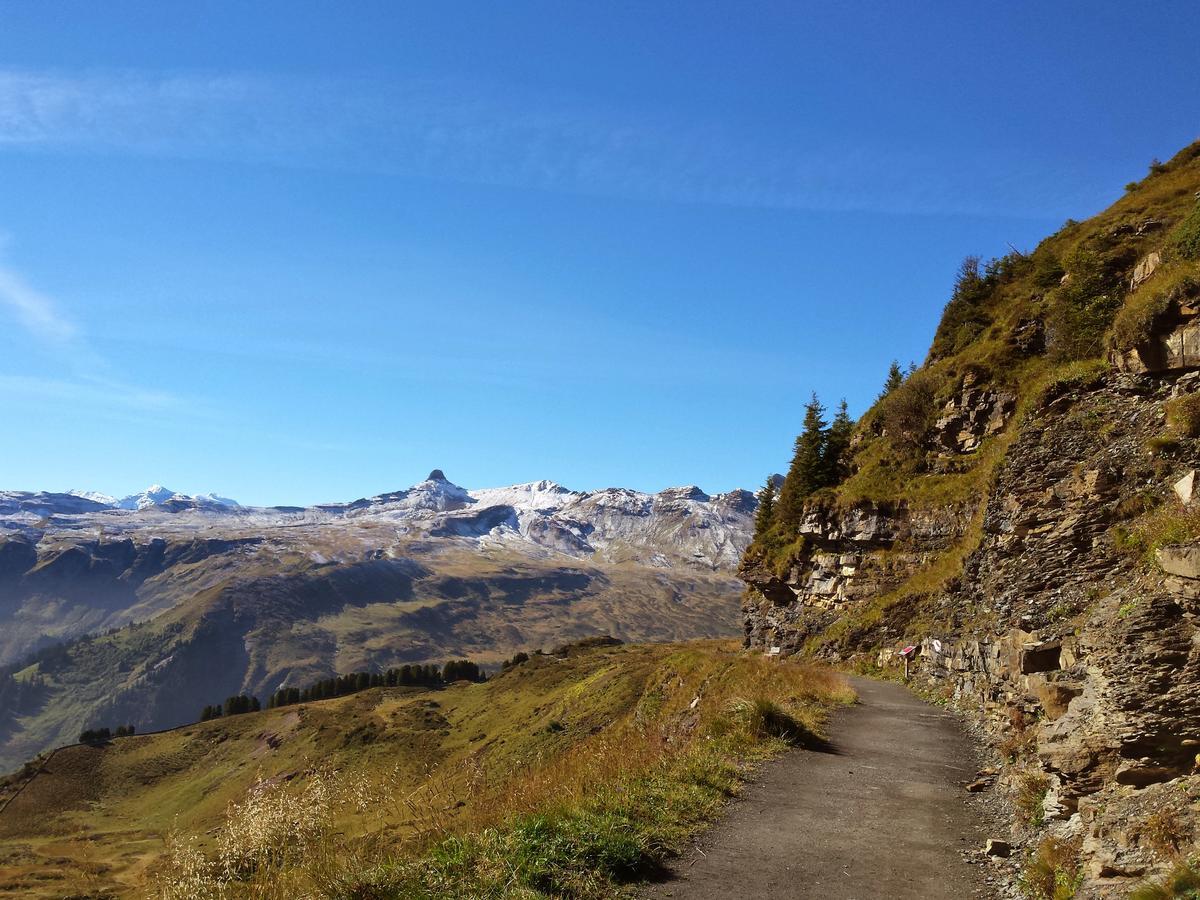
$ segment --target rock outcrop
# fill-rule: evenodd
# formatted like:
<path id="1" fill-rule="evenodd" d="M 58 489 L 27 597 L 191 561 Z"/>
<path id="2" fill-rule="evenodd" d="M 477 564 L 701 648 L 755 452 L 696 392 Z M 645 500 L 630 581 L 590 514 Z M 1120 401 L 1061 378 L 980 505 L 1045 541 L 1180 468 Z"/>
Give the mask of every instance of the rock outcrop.
<path id="1" fill-rule="evenodd" d="M 960 390 L 945 406 L 933 429 L 933 439 L 936 447 L 942 452 L 967 453 L 977 450 L 985 438 L 998 434 L 1003 431 L 1016 406 L 1016 396 L 1010 392 L 992 390 L 978 384 L 978 376 L 972 372 L 964 376 Z"/>
<path id="2" fill-rule="evenodd" d="M 1091 896 L 1123 896 L 1134 881 L 1161 867 L 1164 859 L 1127 834 L 1138 823 L 1121 821 L 1119 810 L 1142 809 L 1144 792 L 1180 795 L 1199 790 L 1192 775 L 1200 748 L 1200 544 L 1165 546 L 1149 570 L 1138 554 L 1119 547 L 1124 523 L 1159 501 L 1166 513 L 1187 515 L 1197 457 L 1153 457 L 1146 446 L 1163 431 L 1166 403 L 1200 389 L 1194 376 L 1116 374 L 1051 396 L 1022 423 L 981 511 L 982 533 L 954 583 L 923 600 L 924 618 L 864 615 L 864 611 L 967 534 L 972 505 L 885 508 L 875 503 L 844 510 L 819 505 L 806 518 L 803 550 L 781 576 L 749 562 L 741 571 L 752 587 L 744 606 L 747 645 L 787 655 L 824 633 L 840 618 L 859 624 L 826 650 L 842 656 L 882 645 L 873 661 L 885 668 L 898 666 L 897 648 L 915 639 L 919 646 L 914 671 L 920 683 L 975 713 L 1013 764 L 1002 784 L 1015 791 L 1030 771 L 1048 779 L 1039 817 L 1081 840 Z"/>
<path id="3" fill-rule="evenodd" d="M 1124 352 L 1114 352 L 1112 356 L 1114 365 L 1121 371 L 1132 374 L 1179 372 L 1200 366 L 1200 304 L 1174 304 L 1162 315 L 1161 326 L 1145 343 Z"/>
<path id="4" fill-rule="evenodd" d="M 1200 154 L 1198 141 L 1129 189 L 1113 206 L 1086 222 L 1071 222 L 1027 253 L 964 263 L 923 366 L 889 386 L 856 427 L 840 484 L 813 494 L 801 520 L 789 506 L 752 542 L 739 572 L 749 586 L 743 606 L 746 646 L 772 654 L 809 653 L 864 669 L 911 675 L 918 688 L 970 712 L 989 735 L 1002 764 L 968 789 L 1002 792 L 1021 811 L 1009 844 L 1027 858 L 1050 836 L 1080 849 L 1083 886 L 1075 897 L 1124 897 L 1136 880 L 1162 873 L 1176 852 L 1200 853 L 1200 506 L 1195 494 L 1200 455 Z M 1059 876 L 1074 884 L 1077 867 L 1065 855 Z"/>
<path id="5" fill-rule="evenodd" d="M 845 510 L 823 505 L 811 506 L 800 528 L 804 546 L 780 574 L 749 558 L 743 563 L 741 576 L 753 586 L 743 602 L 746 644 L 786 655 L 801 650 L 807 639 L 823 631 L 845 610 L 888 592 L 961 537 L 970 520 L 970 507 L 913 510 L 904 505 L 893 508 L 865 502 Z"/>

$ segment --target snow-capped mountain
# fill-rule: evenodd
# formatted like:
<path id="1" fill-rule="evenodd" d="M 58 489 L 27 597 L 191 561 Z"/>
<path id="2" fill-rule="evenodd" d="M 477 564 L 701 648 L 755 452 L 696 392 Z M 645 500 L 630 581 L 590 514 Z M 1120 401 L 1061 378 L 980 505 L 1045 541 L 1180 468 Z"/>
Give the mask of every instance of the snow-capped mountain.
<path id="1" fill-rule="evenodd" d="M 117 509 L 143 509 L 158 505 L 175 497 L 176 492 L 156 484 L 138 493 L 130 495 L 120 499 L 114 504 Z"/>
<path id="2" fill-rule="evenodd" d="M 652 494 L 617 487 L 582 493 L 548 480 L 471 491 L 451 482 L 437 469 L 412 487 L 346 503 L 323 504 L 315 507 L 246 507 L 214 494 L 184 495 L 157 484 L 123 499 L 86 491 L 57 494 L 0 494 L 0 531 L 22 518 L 27 525 L 34 517 L 55 516 L 57 525 L 82 527 L 99 515 L 107 535 L 124 529 L 148 536 L 229 528 L 293 542 L 301 535 L 291 529 L 301 525 L 339 530 L 347 537 L 377 533 L 364 530 L 374 523 L 392 526 L 400 539 L 464 539 L 483 547 L 620 562 L 633 561 L 661 568 L 683 565 L 714 571 L 732 571 L 750 539 L 756 502 L 752 494 L 741 490 L 710 496 L 694 485 L 671 488 Z"/>
<path id="3" fill-rule="evenodd" d="M 120 501 L 116 498 L 110 495 L 99 492 L 79 490 L 68 490 L 67 495 L 83 498 L 105 506 L 116 507 Z"/>
<path id="4" fill-rule="evenodd" d="M 140 510 L 163 505 L 171 501 L 187 504 L 191 503 L 201 506 L 234 508 L 239 507 L 238 503 L 232 499 L 221 497 L 213 493 L 196 495 L 181 494 L 160 485 L 155 484 L 138 493 L 119 498 L 99 492 L 78 490 L 69 490 L 68 495 L 84 498 L 115 509 L 130 510 Z"/>
<path id="5" fill-rule="evenodd" d="M 603 633 L 634 641 L 736 636 L 741 586 L 735 567 L 752 534 L 756 498 L 745 490 L 710 496 L 693 485 L 650 493 L 620 488 L 576 492 L 549 480 L 468 491 L 437 470 L 411 487 L 349 502 L 307 507 L 244 507 L 213 495 L 187 496 L 157 485 L 125 499 L 79 491 L 68 493 L 0 491 L 0 666 L 18 662 L 49 641 L 69 641 L 115 628 L 128 656 L 105 656 L 105 693 L 92 697 L 82 713 L 72 692 L 46 701 L 46 720 L 62 723 L 49 732 L 17 724 L 6 739 L 0 729 L 0 771 L 78 734 L 81 727 L 119 708 L 145 730 L 187 722 L 205 701 L 247 689 L 264 696 L 285 683 L 304 683 L 331 675 L 348 657 L 379 665 L 478 656 L 497 662 L 517 651 Z M 146 633 L 122 630 L 135 621 Z"/>

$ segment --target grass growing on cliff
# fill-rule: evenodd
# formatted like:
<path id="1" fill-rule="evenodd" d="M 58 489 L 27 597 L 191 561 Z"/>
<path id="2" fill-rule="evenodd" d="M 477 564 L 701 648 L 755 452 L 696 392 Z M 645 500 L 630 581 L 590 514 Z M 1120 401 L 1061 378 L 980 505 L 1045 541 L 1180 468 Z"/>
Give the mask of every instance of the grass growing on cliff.
<path id="1" fill-rule="evenodd" d="M 865 604 L 852 609 L 819 634 L 809 640 L 805 646 L 806 653 L 814 653 L 825 647 L 840 646 L 856 649 L 878 642 L 871 637 L 876 628 L 886 621 L 899 628 L 903 635 L 929 631 L 936 623 L 933 618 L 938 614 L 918 601 L 944 590 L 962 575 L 965 562 L 983 541 L 984 502 L 975 507 L 962 537 L 946 551 L 930 554 L 930 559 L 894 589 L 878 595 Z"/>
<path id="2" fill-rule="evenodd" d="M 1041 771 L 1025 772 L 1019 777 L 1014 799 L 1014 804 L 1019 817 L 1025 824 L 1036 828 L 1041 826 L 1045 821 L 1044 802 L 1050 786 L 1049 778 Z"/>
<path id="3" fill-rule="evenodd" d="M 584 670 L 569 692 L 576 716 L 582 713 L 622 655 L 648 664 L 614 722 L 579 735 L 558 751 L 512 758 L 496 743 L 491 758 L 481 750 L 437 766 L 417 785 L 362 783 L 312 772 L 290 782 L 260 782 L 235 804 L 205 847 L 186 834 L 176 835 L 159 869 L 155 890 L 160 898 L 368 898 L 609 898 L 663 864 L 696 828 L 715 817 L 757 760 L 815 736 L 828 705 L 850 701 L 853 695 L 842 679 L 827 670 L 740 653 L 710 645 L 628 650 Z M 554 661 L 534 660 L 486 685 L 459 688 L 480 693 L 513 689 L 527 666 L 554 668 Z"/>
<path id="4" fill-rule="evenodd" d="M 1080 860 L 1080 842 L 1051 836 L 1043 839 L 1025 865 L 1019 878 L 1018 884 L 1025 896 L 1031 900 L 1073 900 L 1082 885 L 1084 875 Z"/>
<path id="5" fill-rule="evenodd" d="M 1200 537 L 1200 511 L 1185 507 L 1173 496 L 1130 522 L 1114 526 L 1112 533 L 1114 545 L 1118 550 L 1138 557 L 1145 567 L 1153 568 L 1158 566 L 1156 551 L 1162 548 L 1189 543 Z"/>
<path id="6" fill-rule="evenodd" d="M 1180 859 L 1165 877 L 1140 885 L 1129 894 L 1129 900 L 1197 900 L 1200 896 L 1200 864 L 1196 860 Z"/>
<path id="7" fill-rule="evenodd" d="M 976 384 L 1013 392 L 1024 409 L 1037 405 L 1056 381 L 1105 371 L 1106 332 L 1113 329 L 1112 343 L 1124 348 L 1138 342 L 1168 299 L 1190 294 L 1196 248 L 1200 208 L 1193 196 L 1200 184 L 1200 142 L 1185 148 L 1136 184 L 1131 192 L 1087 222 L 1070 222 L 1029 253 L 1016 252 L 986 264 L 969 260 L 960 272 L 924 366 L 906 381 L 909 390 L 887 393 L 860 419 L 851 476 L 837 488 L 838 501 L 848 505 L 863 499 L 918 504 L 962 501 L 976 496 L 1003 455 L 1003 448 L 984 449 L 958 460 L 965 468 L 947 473 L 929 465 L 922 433 L 969 372 L 981 375 Z M 1167 258 L 1159 272 L 1136 292 L 1126 295 L 1129 273 L 1140 258 L 1155 249 L 1165 249 Z M 1022 329 L 1038 322 L 1045 326 L 1045 350 L 1022 349 L 1015 337 Z M 1146 225 L 1148 220 L 1168 225 L 1170 233 Z"/>
<path id="8" fill-rule="evenodd" d="M 1110 344 L 1117 350 L 1126 351 L 1147 343 L 1150 338 L 1157 320 L 1169 309 L 1172 303 L 1193 300 L 1200 292 L 1200 280 L 1197 276 L 1197 265 L 1189 263 L 1173 265 L 1167 264 L 1128 298 L 1114 321 Z"/>

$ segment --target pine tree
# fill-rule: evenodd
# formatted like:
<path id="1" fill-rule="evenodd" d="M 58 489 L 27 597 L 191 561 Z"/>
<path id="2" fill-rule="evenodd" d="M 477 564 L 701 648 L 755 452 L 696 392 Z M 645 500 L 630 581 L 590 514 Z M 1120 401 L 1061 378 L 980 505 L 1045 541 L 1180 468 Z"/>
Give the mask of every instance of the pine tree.
<path id="1" fill-rule="evenodd" d="M 754 535 L 756 539 L 765 533 L 771 527 L 775 508 L 776 490 L 773 480 L 774 476 L 769 475 L 764 485 L 757 494 L 758 506 L 756 514 Z"/>
<path id="2" fill-rule="evenodd" d="M 815 392 L 805 408 L 803 431 L 796 439 L 794 455 L 778 499 L 776 518 L 791 533 L 795 533 L 800 524 L 805 498 L 824 485 L 824 456 L 827 424 L 823 419 L 824 410 Z"/>
<path id="3" fill-rule="evenodd" d="M 880 399 L 889 395 L 903 383 L 904 375 L 898 360 L 892 360 L 886 380 L 879 398 Z"/>
<path id="4" fill-rule="evenodd" d="M 848 475 L 849 449 L 854 426 L 848 414 L 848 407 L 844 398 L 840 403 L 827 434 L 824 456 L 825 486 L 833 486 L 838 484 Z"/>

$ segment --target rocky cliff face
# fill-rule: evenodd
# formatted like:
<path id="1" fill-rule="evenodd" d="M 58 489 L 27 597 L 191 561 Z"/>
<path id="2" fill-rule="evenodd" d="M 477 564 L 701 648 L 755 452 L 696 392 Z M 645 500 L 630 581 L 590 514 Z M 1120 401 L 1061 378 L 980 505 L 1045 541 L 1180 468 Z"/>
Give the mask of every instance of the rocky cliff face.
<path id="1" fill-rule="evenodd" d="M 802 550 L 778 573 L 762 561 L 751 558 L 742 563 L 741 576 L 752 586 L 742 603 L 746 645 L 786 655 L 802 650 L 807 640 L 820 635 L 846 613 L 891 590 L 961 538 L 972 514 L 969 505 L 955 505 L 944 508 L 912 509 L 902 503 L 894 508 L 876 503 L 862 503 L 846 509 L 820 504 L 810 506 L 800 530 L 804 538 Z"/>
<path id="2" fill-rule="evenodd" d="M 1012 765 L 1000 783 L 1017 793 L 1039 775 L 1047 779 L 1036 817 L 1081 840 L 1091 890 L 1098 896 L 1123 896 L 1133 882 L 1163 866 L 1164 858 L 1135 828 L 1165 802 L 1190 809 L 1180 828 L 1192 829 L 1195 806 L 1185 799 L 1200 791 L 1200 777 L 1194 776 L 1200 745 L 1200 544 L 1159 548 L 1155 568 L 1119 545 L 1123 525 L 1158 499 L 1169 516 L 1200 516 L 1190 494 L 1200 456 L 1190 443 L 1163 459 L 1146 449 L 1162 431 L 1168 403 L 1200 394 L 1200 372 L 1135 375 L 1112 375 L 1050 397 L 1023 422 L 982 509 L 982 534 L 951 587 L 921 598 L 926 616 L 917 622 L 903 614 L 854 617 L 964 538 L 974 511 L 969 503 L 918 510 L 902 506 L 886 511 L 876 504 L 839 511 L 818 505 L 806 521 L 805 549 L 782 576 L 750 563 L 741 571 L 752 587 L 743 608 L 747 645 L 769 652 L 793 653 L 843 620 L 845 640 L 822 646 L 821 652 L 843 657 L 874 651 L 873 663 L 896 672 L 899 646 L 912 640 L 919 648 L 913 671 L 922 684 L 977 714 Z M 1187 504 L 1171 488 L 1180 481 Z"/>
<path id="3" fill-rule="evenodd" d="M 1200 652 L 1200 417 L 1200 314 L 1193 263 L 1142 237 L 1164 241 L 1162 220 L 1152 228 L 1105 224 L 1095 240 L 1120 260 L 1137 260 L 1120 283 L 1143 333 L 1103 364 L 1083 365 L 1031 388 L 957 364 L 958 378 L 929 419 L 913 484 L 977 466 L 984 476 L 946 503 L 930 490 L 918 501 L 820 499 L 808 507 L 798 548 L 784 561 L 749 553 L 740 570 L 749 587 L 743 609 L 746 646 L 772 653 L 810 652 L 893 674 L 901 671 L 900 647 L 917 646 L 912 668 L 916 685 L 971 712 L 988 731 L 1004 764 L 997 783 L 1023 810 L 1013 834 L 1029 855 L 1047 833 L 1074 842 L 1082 856 L 1082 897 L 1120 897 L 1200 840 Z M 1015 366 L 1046 351 L 1046 330 L 1038 317 L 1014 313 L 1007 356 Z M 860 429 L 880 430 L 882 417 L 867 417 Z"/>

